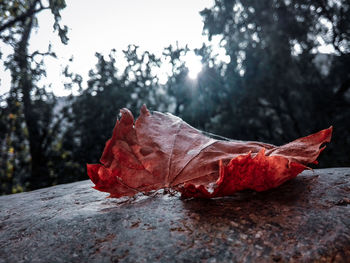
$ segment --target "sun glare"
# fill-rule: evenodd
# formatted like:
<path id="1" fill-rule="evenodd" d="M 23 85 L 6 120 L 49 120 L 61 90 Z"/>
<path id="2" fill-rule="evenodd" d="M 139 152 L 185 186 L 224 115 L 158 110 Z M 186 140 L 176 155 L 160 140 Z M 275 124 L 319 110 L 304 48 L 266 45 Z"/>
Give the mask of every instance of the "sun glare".
<path id="1" fill-rule="evenodd" d="M 189 78 L 194 80 L 195 79 L 196 79 L 198 75 L 201 71 L 202 69 L 202 65 L 200 57 L 195 55 L 194 53 L 188 53 L 184 58 L 185 62 L 189 72 L 188 75 Z"/>

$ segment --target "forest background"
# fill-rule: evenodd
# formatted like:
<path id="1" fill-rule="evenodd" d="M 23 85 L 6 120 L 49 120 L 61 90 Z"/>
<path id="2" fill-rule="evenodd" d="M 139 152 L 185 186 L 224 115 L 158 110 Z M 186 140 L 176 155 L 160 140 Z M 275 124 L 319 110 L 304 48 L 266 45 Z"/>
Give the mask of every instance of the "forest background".
<path id="1" fill-rule="evenodd" d="M 62 74 L 65 89 L 70 91 L 70 95 L 62 97 L 55 95 L 47 79 L 45 58 L 57 56 L 51 45 L 45 51 L 29 49 L 31 35 L 39 26 L 38 14 L 48 11 L 54 19 L 53 33 L 58 35 L 62 43 L 69 46 L 69 31 L 60 14 L 69 2 L 62 0 L 0 0 L 0 59 L 4 69 L 11 74 L 10 86 L 0 96 L 0 194 L 9 194 L 58 184 L 87 179 L 86 163 L 97 163 L 107 140 L 110 136 L 120 109 L 127 106 L 136 117 L 142 104 L 146 104 L 150 110 L 167 111 L 173 113 L 200 130 L 239 140 L 256 140 L 279 145 L 333 125 L 334 133 L 332 141 L 320 158 L 318 167 L 350 166 L 350 2 L 346 0 L 215 0 L 212 6 L 204 9 L 200 13 L 204 22 L 203 33 L 208 40 L 199 48 L 191 49 L 187 46 L 168 45 L 159 56 L 130 43 L 122 52 L 122 58 L 118 58 L 116 49 L 112 49 L 108 55 L 96 52 L 97 63 L 85 78 L 72 70 L 69 63 L 63 65 Z M 194 54 L 201 62 L 199 73 L 191 77 L 191 69 L 185 59 L 188 54 Z M 215 51 L 219 48 L 223 48 L 228 59 L 220 60 Z M 168 68 L 165 80 L 160 80 L 160 73 L 164 67 Z M 327 54 L 319 52 L 322 46 L 332 47 Z M 119 59 L 124 60 L 124 66 L 120 67 Z"/>

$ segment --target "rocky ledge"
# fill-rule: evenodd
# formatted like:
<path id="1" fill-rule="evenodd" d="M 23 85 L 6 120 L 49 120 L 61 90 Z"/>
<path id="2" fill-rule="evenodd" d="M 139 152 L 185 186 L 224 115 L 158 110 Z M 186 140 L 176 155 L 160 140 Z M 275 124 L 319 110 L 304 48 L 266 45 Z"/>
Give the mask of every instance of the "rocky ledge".
<path id="1" fill-rule="evenodd" d="M 30 192 L 0 197 L 0 262 L 350 262 L 350 168 L 337 168 L 307 171 L 276 189 L 260 193 L 245 191 L 230 197 L 209 200 L 197 199 L 182 200 L 178 195 L 170 195 L 159 192 L 151 196 L 140 195 L 133 199 L 108 199 L 105 194 L 91 188 L 92 182 L 86 181 L 57 186 Z"/>

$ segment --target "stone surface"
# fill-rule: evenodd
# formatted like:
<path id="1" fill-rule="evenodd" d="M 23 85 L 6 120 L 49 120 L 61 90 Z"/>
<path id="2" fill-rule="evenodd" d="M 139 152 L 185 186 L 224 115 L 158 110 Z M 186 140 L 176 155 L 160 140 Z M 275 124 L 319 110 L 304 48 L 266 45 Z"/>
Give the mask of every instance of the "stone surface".
<path id="1" fill-rule="evenodd" d="M 139 196 L 133 200 L 119 199 L 106 199 L 107 195 L 91 188 L 92 183 L 86 181 L 52 187 L 31 192 L 0 197 L 0 262 L 350 262 L 350 168 L 338 168 L 307 171 L 276 189 L 261 193 L 246 191 L 230 197 L 209 200 L 195 199 L 181 200 L 178 195 L 173 196 L 159 192 L 153 196 Z"/>

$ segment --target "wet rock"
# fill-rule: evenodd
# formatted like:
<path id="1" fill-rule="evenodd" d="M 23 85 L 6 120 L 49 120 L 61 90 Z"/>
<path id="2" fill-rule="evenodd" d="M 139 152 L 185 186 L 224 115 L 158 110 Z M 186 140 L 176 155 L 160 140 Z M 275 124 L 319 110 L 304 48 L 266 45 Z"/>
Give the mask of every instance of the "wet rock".
<path id="1" fill-rule="evenodd" d="M 181 200 L 178 195 L 173 196 L 159 192 L 152 196 L 139 196 L 134 199 L 106 199 L 107 195 L 91 188 L 92 183 L 86 181 L 52 187 L 31 192 L 0 197 L 0 262 L 199 262 L 350 262 L 350 168 L 336 168 L 307 171 L 276 189 L 261 193 L 245 191 L 230 197 L 209 200 L 193 199 Z"/>

